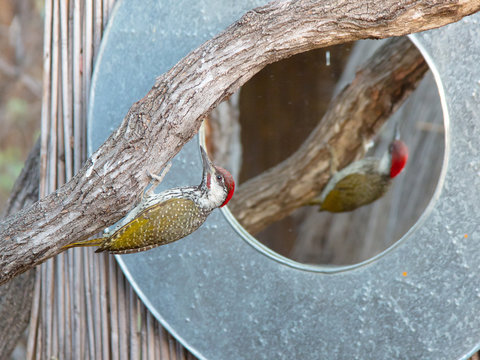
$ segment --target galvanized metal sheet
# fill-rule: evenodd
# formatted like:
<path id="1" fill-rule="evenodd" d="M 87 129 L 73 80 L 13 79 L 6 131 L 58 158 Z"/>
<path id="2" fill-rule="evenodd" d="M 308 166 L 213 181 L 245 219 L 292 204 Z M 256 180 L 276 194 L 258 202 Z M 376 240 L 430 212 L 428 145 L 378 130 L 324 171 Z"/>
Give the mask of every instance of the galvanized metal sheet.
<path id="1" fill-rule="evenodd" d="M 425 358 L 463 358 L 480 347 L 480 241 L 480 195 L 479 125 L 480 103 L 480 33 L 479 14 L 455 24 L 411 37 L 427 59 L 438 84 L 445 116 L 446 138 L 445 164 L 435 196 L 427 210 L 412 229 L 391 248 L 367 262 L 349 267 L 330 269 L 299 264 L 277 255 L 256 241 L 238 225 L 228 210 L 216 210 L 199 230 L 181 241 L 143 253 L 116 257 L 125 274 L 147 306 L 168 330 L 199 358 L 216 359 Z M 96 65 L 89 111 L 88 141 L 90 153 L 100 145 L 119 124 L 130 106 L 150 89 L 156 76 L 166 71 L 191 50 L 223 29 L 248 10 L 267 2 L 260 1 L 206 0 L 188 1 L 120 0 L 111 19 Z M 197 138 L 186 146 L 174 160 L 172 169 L 159 189 L 200 182 L 201 164 Z"/>

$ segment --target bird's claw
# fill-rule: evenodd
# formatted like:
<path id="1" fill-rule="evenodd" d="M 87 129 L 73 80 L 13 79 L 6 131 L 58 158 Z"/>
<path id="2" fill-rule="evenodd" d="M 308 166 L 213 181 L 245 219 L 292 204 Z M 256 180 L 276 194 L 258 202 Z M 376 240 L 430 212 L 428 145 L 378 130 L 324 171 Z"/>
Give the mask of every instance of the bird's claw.
<path id="1" fill-rule="evenodd" d="M 338 162 L 337 155 L 335 150 L 331 145 L 327 143 L 326 147 L 330 154 L 329 164 L 330 166 L 330 176 L 332 176 L 337 172 L 338 168 Z"/>
<path id="2" fill-rule="evenodd" d="M 365 155 L 369 150 L 370 149 L 374 147 L 375 143 L 373 139 L 368 138 L 364 136 L 362 136 L 362 142 L 363 156 L 365 156 Z"/>
<path id="3" fill-rule="evenodd" d="M 151 179 L 150 186 L 144 193 L 142 200 L 146 197 L 147 197 L 151 196 L 156 187 L 161 183 L 166 175 L 170 169 L 173 163 L 169 162 L 164 168 L 161 173 L 162 174 L 158 175 L 154 174 L 147 170 L 147 174 L 150 178 Z"/>

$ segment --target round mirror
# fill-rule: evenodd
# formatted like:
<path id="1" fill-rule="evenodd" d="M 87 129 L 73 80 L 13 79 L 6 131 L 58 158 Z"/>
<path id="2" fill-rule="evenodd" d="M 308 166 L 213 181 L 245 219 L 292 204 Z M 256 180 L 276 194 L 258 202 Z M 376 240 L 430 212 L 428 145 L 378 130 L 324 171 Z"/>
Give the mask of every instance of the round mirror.
<path id="1" fill-rule="evenodd" d="M 319 206 L 300 206 L 292 212 L 283 212 L 281 195 L 276 196 L 277 202 L 270 199 L 270 207 L 279 207 L 276 221 L 270 221 L 249 233 L 263 244 L 282 256 L 301 263 L 320 265 L 350 265 L 370 259 L 395 243 L 415 224 L 429 203 L 437 186 L 444 158 L 444 133 L 443 116 L 438 89 L 431 73 L 424 63 L 421 71 L 417 70 L 419 61 L 426 63 L 414 44 L 399 44 L 410 54 L 409 61 L 389 68 L 376 66 L 382 74 L 374 73 L 368 77 L 362 75 L 369 69 L 368 64 L 375 57 L 384 56 L 387 63 L 395 58 L 395 51 L 390 55 L 383 54 L 391 47 L 385 47 L 386 41 L 365 40 L 311 51 L 268 65 L 251 79 L 234 95 L 212 112 L 207 125 L 207 144 L 216 161 L 234 172 L 238 188 L 256 186 L 250 181 L 270 169 L 278 174 L 275 178 L 282 176 L 298 177 L 307 189 L 315 180 L 303 181 L 302 176 L 309 171 L 319 171 L 314 166 L 286 175 L 275 167 L 306 147 L 319 140 L 310 136 L 321 124 L 327 113 L 341 116 L 344 109 L 329 105 L 341 96 L 342 90 L 349 87 L 369 90 L 378 83 L 384 84 L 383 97 L 379 102 L 390 102 L 394 109 L 369 145 L 364 156 L 379 159 L 387 152 L 397 123 L 401 137 L 408 147 L 410 156 L 404 171 L 393 180 L 387 193 L 372 203 L 347 212 L 335 213 L 319 210 Z M 259 193 L 242 191 L 242 199 L 234 198 L 233 213 L 243 211 L 237 207 L 256 204 L 254 197 Z M 406 78 L 401 86 L 398 81 L 384 81 L 389 77 L 394 78 L 401 70 Z M 362 120 L 361 108 L 365 107 L 361 102 L 349 112 Z M 411 95 L 409 90 L 401 97 L 402 86 L 415 88 Z M 248 212 L 246 216 L 256 216 L 254 211 Z M 270 186 L 278 186 L 275 181 Z M 351 91 L 356 95 L 359 90 Z M 272 180 L 270 175 L 265 181 Z"/>

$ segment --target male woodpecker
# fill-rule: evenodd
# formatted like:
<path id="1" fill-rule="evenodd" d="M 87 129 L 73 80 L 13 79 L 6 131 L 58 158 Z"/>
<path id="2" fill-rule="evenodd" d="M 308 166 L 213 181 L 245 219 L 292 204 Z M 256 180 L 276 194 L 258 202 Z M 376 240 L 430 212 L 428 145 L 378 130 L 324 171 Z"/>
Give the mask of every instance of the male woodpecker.
<path id="1" fill-rule="evenodd" d="M 333 175 L 320 195 L 308 203 L 308 205 L 319 205 L 319 211 L 340 212 L 345 212 L 354 210 L 361 206 L 369 204 L 383 196 L 386 192 L 391 184 L 393 179 L 402 171 L 406 164 L 408 157 L 408 149 L 405 143 L 399 139 L 398 130 L 395 137 L 390 144 L 388 150 L 380 159 L 369 157 L 354 162 Z"/>
<path id="2" fill-rule="evenodd" d="M 203 168 L 203 175 L 201 185 L 195 186 L 174 188 L 157 194 L 153 194 L 153 189 L 161 180 L 163 176 L 157 177 L 152 186 L 145 194 L 141 201 L 123 220 L 120 225 L 110 232 L 106 232 L 103 237 L 70 244 L 63 248 L 86 246 L 98 246 L 97 252 L 106 251 L 115 254 L 125 254 L 143 251 L 181 239 L 199 228 L 214 209 L 226 205 L 233 195 L 235 185 L 232 175 L 226 170 L 221 167 L 213 165 L 202 147 L 201 149 Z"/>

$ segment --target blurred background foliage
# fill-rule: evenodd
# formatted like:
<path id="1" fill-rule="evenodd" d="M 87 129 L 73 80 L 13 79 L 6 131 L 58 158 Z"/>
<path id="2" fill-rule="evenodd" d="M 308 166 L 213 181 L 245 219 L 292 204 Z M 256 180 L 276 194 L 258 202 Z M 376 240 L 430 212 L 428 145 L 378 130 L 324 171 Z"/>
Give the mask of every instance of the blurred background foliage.
<path id="1" fill-rule="evenodd" d="M 4 206 L 13 185 L 33 144 L 39 135 L 40 122 L 43 63 L 42 59 L 43 49 L 43 22 L 44 0 L 0 0 L 0 214 Z"/>

